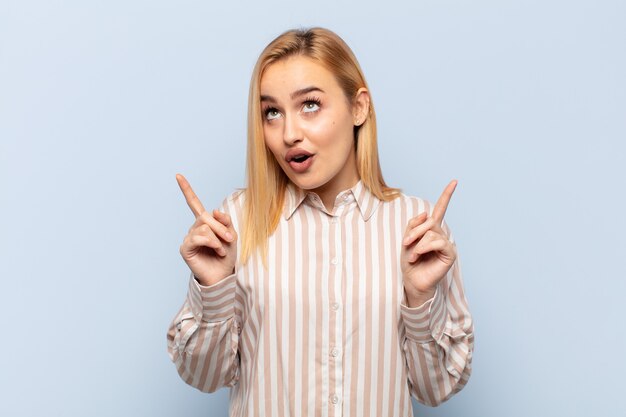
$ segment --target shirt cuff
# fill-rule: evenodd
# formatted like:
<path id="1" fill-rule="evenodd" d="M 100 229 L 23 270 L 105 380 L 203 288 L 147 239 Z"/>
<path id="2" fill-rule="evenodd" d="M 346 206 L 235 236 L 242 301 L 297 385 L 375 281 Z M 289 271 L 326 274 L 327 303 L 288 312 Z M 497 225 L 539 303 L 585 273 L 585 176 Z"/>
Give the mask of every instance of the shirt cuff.
<path id="1" fill-rule="evenodd" d="M 405 325 L 406 333 L 406 337 L 420 343 L 425 343 L 440 340 L 443 334 L 447 313 L 446 305 L 442 290 L 438 284 L 433 297 L 420 306 L 412 308 L 401 302 L 401 314 Z"/>
<path id="2" fill-rule="evenodd" d="M 204 286 L 199 283 L 191 272 L 189 286 L 188 299 L 193 313 L 197 321 L 214 322 L 220 322 L 228 319 L 234 315 L 234 310 L 236 286 L 236 273 L 231 274 L 213 285 L 208 286 Z"/>

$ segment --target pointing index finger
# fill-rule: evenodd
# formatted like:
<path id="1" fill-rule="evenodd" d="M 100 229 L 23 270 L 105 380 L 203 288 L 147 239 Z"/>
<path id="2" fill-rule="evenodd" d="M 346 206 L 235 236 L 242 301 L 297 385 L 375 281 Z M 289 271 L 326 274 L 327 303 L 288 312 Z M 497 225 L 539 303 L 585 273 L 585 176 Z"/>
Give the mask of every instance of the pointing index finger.
<path id="1" fill-rule="evenodd" d="M 189 183 L 186 179 L 182 174 L 177 174 L 176 177 L 178 184 L 180 188 L 183 193 L 187 203 L 196 218 L 200 216 L 205 210 L 205 209 L 201 202 L 191 187 Z"/>
<path id="2" fill-rule="evenodd" d="M 458 182 L 457 180 L 452 180 L 447 186 L 444 190 L 437 202 L 433 210 L 432 217 L 440 224 L 442 222 L 448 206 L 449 202 Z"/>

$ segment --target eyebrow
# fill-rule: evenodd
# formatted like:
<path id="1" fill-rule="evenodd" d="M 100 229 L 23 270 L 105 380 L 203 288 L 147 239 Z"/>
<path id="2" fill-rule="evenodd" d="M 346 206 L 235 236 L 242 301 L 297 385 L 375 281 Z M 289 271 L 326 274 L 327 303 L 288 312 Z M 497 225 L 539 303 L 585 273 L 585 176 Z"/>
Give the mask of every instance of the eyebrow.
<path id="1" fill-rule="evenodd" d="M 321 89 L 317 87 L 313 86 L 309 86 L 298 90 L 290 94 L 291 99 L 293 99 L 297 97 L 311 92 L 316 91 L 323 93 L 325 92 Z M 261 95 L 260 97 L 261 101 L 265 101 L 276 102 L 276 100 L 274 97 L 267 95 Z"/>

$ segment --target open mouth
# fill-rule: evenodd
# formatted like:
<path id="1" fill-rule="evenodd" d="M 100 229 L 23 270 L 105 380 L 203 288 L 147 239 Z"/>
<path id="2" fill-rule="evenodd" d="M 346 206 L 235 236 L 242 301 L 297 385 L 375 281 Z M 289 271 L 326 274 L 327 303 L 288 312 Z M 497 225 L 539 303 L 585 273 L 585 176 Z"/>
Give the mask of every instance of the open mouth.
<path id="1" fill-rule="evenodd" d="M 294 157 L 293 157 L 290 162 L 302 163 L 303 162 L 307 160 L 311 155 L 299 155 Z"/>
<path id="2" fill-rule="evenodd" d="M 292 170 L 297 173 L 302 173 L 307 172 L 313 163 L 314 159 L 314 154 L 300 154 L 290 158 L 288 163 Z"/>

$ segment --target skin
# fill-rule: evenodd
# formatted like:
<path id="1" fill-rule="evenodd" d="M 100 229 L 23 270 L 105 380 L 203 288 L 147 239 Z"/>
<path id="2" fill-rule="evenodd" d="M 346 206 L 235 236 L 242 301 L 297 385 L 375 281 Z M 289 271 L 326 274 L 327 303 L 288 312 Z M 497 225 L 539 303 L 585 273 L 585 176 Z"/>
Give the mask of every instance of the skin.
<path id="1" fill-rule="evenodd" d="M 177 173 L 176 179 L 188 205 L 196 219 L 189 230 L 180 247 L 180 253 L 200 284 L 207 286 L 212 285 L 235 272 L 237 241 L 237 234 L 232 224 L 230 216 L 217 210 L 213 210 L 212 213 L 207 212 L 199 199 L 184 176 Z"/>
<path id="2" fill-rule="evenodd" d="M 401 265 L 407 302 L 409 307 L 416 307 L 423 304 L 434 296 L 437 284 L 443 279 L 457 258 L 456 246 L 447 237 L 441 226 L 450 200 L 458 182 L 453 179 L 447 186 L 434 206 L 431 218 L 424 212 L 409 221 L 403 237 L 401 256 Z"/>
<path id="3" fill-rule="evenodd" d="M 352 101 L 348 100 L 332 74 L 322 66 L 309 58 L 298 56 L 277 61 L 267 68 L 261 80 L 261 89 L 265 143 L 291 181 L 300 188 L 318 193 L 328 211 L 332 212 L 337 194 L 355 185 L 358 180 L 353 132 L 353 127 L 362 123 L 369 111 L 369 96 L 366 89 L 360 89 Z M 420 306 L 433 297 L 438 283 L 444 278 L 456 259 L 456 247 L 447 237 L 441 226 L 450 200 L 457 184 L 453 179 L 444 190 L 433 209 L 432 216 L 423 213 L 409 220 L 404 234 L 400 261 L 408 307 Z M 196 218 L 180 248 L 181 255 L 201 285 L 212 285 L 235 272 L 237 234 L 228 215 L 217 210 L 208 213 L 183 175 L 177 174 L 176 179 L 189 207 Z M 296 146 L 316 155 L 310 169 L 303 173 L 294 172 L 285 159 L 286 152 Z M 310 86 L 318 89 L 304 94 L 293 94 Z M 319 99 L 319 105 L 309 100 L 312 96 Z"/>
<path id="4" fill-rule="evenodd" d="M 263 113 L 263 127 L 265 143 L 285 173 L 293 183 L 302 189 L 315 192 L 321 199 L 327 210 L 332 213 L 338 193 L 354 186 L 359 179 L 357 170 L 353 128 L 364 120 L 369 108 L 369 96 L 365 88 L 360 89 L 353 100 L 348 99 L 332 73 L 312 59 L 301 56 L 294 56 L 276 62 L 267 67 L 261 79 L 260 88 Z M 315 155 L 312 165 L 307 171 L 300 173 L 295 172 L 285 159 L 287 152 L 295 148 L 301 148 Z M 297 92 L 310 87 L 318 89 L 305 94 L 297 94 Z M 320 105 L 308 100 L 315 97 L 321 101 Z"/>

